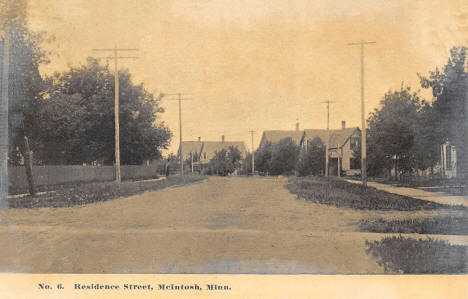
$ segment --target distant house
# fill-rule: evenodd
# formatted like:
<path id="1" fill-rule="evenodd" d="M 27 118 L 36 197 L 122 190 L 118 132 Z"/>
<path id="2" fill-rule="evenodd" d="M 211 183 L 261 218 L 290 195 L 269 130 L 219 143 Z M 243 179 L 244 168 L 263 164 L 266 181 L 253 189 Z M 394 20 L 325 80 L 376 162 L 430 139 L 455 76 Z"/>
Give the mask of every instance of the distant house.
<path id="1" fill-rule="evenodd" d="M 451 143 L 447 140 L 444 144 L 441 145 L 441 156 L 439 165 L 440 169 L 440 172 L 444 178 L 453 178 L 457 177 L 457 154 L 456 147 Z"/>
<path id="2" fill-rule="evenodd" d="M 184 161 L 190 159 L 191 163 L 193 160 L 193 165 L 196 170 L 203 166 L 205 164 L 209 163 L 211 159 L 215 156 L 215 153 L 220 151 L 223 149 L 228 150 L 232 146 L 238 149 L 243 157 L 245 157 L 247 153 L 246 147 L 244 141 L 225 141 L 225 136 L 223 135 L 220 141 L 201 141 L 201 138 L 199 136 L 198 141 L 186 141 L 182 142 L 182 155 Z M 178 152 L 180 155 L 180 147 Z"/>
<path id="3" fill-rule="evenodd" d="M 358 148 L 361 136 L 361 130 L 357 127 L 346 128 L 346 124 L 343 120 L 341 129 L 329 130 L 329 131 L 321 129 L 311 129 L 299 130 L 299 125 L 296 123 L 296 130 L 274 130 L 264 131 L 260 143 L 260 147 L 268 142 L 272 143 L 276 143 L 285 138 L 290 138 L 299 146 L 304 150 L 306 150 L 312 140 L 318 137 L 325 145 L 329 135 L 329 148 L 328 152 L 329 158 L 329 171 L 331 175 L 338 175 L 338 160 L 341 171 L 347 175 L 353 175 L 360 174 L 360 163 L 359 158 L 354 158 L 353 151 Z"/>
<path id="4" fill-rule="evenodd" d="M 346 124 L 343 120 L 341 129 L 329 130 L 329 147 L 328 151 L 329 159 L 329 171 L 330 175 L 338 175 L 338 168 L 346 175 L 355 175 L 360 174 L 360 157 L 355 158 L 353 152 L 358 149 L 361 137 L 361 130 L 357 127 L 346 128 Z M 327 130 L 318 130 L 314 129 L 310 130 L 305 129 L 305 138 L 306 148 L 308 143 L 317 137 L 325 144 L 327 139 Z"/>
<path id="5" fill-rule="evenodd" d="M 296 126 L 296 130 L 274 130 L 264 131 L 261 138 L 259 147 L 267 143 L 277 143 L 281 140 L 287 138 L 291 138 L 296 144 L 297 145 L 302 147 L 304 144 L 304 131 L 299 130 L 299 125 L 297 122 Z"/>
<path id="6" fill-rule="evenodd" d="M 302 146 L 304 141 L 304 131 L 293 131 L 272 130 L 268 131 L 264 131 L 260 142 L 260 146 L 267 143 L 277 143 L 281 140 L 287 138 L 291 138 L 298 146 Z"/>

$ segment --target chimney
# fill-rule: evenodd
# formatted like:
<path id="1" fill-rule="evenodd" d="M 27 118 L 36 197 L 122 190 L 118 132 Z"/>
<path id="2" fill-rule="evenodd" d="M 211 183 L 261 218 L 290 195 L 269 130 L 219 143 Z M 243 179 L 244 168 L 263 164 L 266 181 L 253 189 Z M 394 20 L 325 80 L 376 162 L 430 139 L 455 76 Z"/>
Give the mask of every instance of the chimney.
<path id="1" fill-rule="evenodd" d="M 300 127 L 299 126 L 299 122 L 297 122 L 296 125 L 296 131 L 299 131 Z"/>
<path id="2" fill-rule="evenodd" d="M 201 137 L 198 137 L 198 142 L 201 142 Z"/>
<path id="3" fill-rule="evenodd" d="M 225 141 L 225 136 L 223 135 L 221 136 L 222 142 L 223 144 Z"/>
<path id="4" fill-rule="evenodd" d="M 342 129 L 346 129 L 346 121 L 343 120 L 341 123 L 342 125 Z"/>

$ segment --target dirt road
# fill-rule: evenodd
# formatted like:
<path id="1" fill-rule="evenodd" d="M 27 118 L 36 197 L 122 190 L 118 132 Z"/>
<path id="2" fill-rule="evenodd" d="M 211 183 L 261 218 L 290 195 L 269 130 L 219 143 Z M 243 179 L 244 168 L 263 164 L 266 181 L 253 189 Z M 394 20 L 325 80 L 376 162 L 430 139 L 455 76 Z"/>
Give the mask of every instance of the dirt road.
<path id="1" fill-rule="evenodd" d="M 212 177 L 202 182 L 181 187 L 174 187 L 130 197 L 78 207 L 53 209 L 49 208 L 0 211 L 0 249 L 0 271 L 7 272 L 148 273 L 379 273 L 383 271 L 372 257 L 366 255 L 365 240 L 379 239 L 384 235 L 357 232 L 357 222 L 365 216 L 396 217 L 414 216 L 415 212 L 380 212 L 358 211 L 325 206 L 299 200 L 285 189 L 286 179 L 266 178 L 244 178 L 240 177 L 222 178 Z M 420 214 L 428 216 L 437 212 L 427 211 Z"/>

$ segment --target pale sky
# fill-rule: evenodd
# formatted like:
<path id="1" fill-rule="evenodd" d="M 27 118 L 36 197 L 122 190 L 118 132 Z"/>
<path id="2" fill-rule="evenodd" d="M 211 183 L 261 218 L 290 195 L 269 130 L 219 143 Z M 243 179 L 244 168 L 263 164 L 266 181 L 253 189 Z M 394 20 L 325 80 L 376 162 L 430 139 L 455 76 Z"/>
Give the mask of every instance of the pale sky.
<path id="1" fill-rule="evenodd" d="M 297 118 L 301 128 L 326 128 L 326 108 L 322 101 L 331 100 L 338 102 L 331 107 L 331 128 L 338 128 L 344 119 L 348 126 L 360 126 L 360 49 L 346 44 L 362 40 L 377 42 L 365 49 L 366 94 L 366 109 L 368 113 L 377 107 L 386 90 L 399 88 L 403 80 L 415 89 L 420 89 L 417 73 L 427 74 L 431 70 L 446 63 L 451 46 L 468 44 L 468 4 L 466 0 L 392 0 L 316 0 L 228 0 L 186 1 L 136 0 L 31 0 L 29 8 L 31 29 L 44 30 L 55 36 L 55 41 L 47 47 L 54 52 L 51 63 L 41 70 L 46 73 L 63 70 L 69 65 L 79 65 L 88 56 L 97 56 L 90 49 L 112 47 L 139 48 L 138 59 L 121 61 L 120 65 L 129 69 L 137 83 L 142 81 L 150 91 L 170 93 L 179 92 L 191 93 L 194 101 L 183 102 L 183 140 L 196 140 L 199 135 L 204 140 L 220 140 L 222 134 L 230 141 L 245 141 L 250 150 L 250 130 L 256 130 L 255 141 L 257 145 L 264 130 L 294 130 Z M 175 151 L 178 146 L 179 135 L 177 102 L 162 102 L 164 109 L 163 119 L 174 133 L 170 150 Z M 422 93 L 430 100 L 428 91 Z"/>

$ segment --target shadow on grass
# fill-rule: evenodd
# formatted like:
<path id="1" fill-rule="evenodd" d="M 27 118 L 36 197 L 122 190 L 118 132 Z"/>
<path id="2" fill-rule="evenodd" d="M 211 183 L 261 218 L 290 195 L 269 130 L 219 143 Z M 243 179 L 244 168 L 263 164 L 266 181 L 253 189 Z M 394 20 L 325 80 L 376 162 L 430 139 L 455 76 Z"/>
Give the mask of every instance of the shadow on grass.
<path id="1" fill-rule="evenodd" d="M 362 219 L 359 224 L 359 230 L 380 233 L 407 233 L 430 234 L 464 235 L 468 235 L 468 216 L 466 213 L 461 216 L 438 216 L 427 218 L 397 219 L 387 220 L 382 218 L 366 219 Z"/>
<path id="2" fill-rule="evenodd" d="M 401 236 L 397 237 L 393 236 L 384 238 L 380 241 L 366 242 L 367 248 L 366 253 L 371 255 L 377 259 L 377 263 L 384 268 L 384 271 L 390 273 L 415 274 L 453 274 L 468 273 L 466 262 L 467 258 L 467 246 L 457 245 L 452 245 L 444 240 L 406 238 Z"/>
<path id="3" fill-rule="evenodd" d="M 52 207 L 67 207 L 79 205 L 84 205 L 96 202 L 110 200 L 122 197 L 130 196 L 142 193 L 146 191 L 151 191 L 173 186 L 180 186 L 200 181 L 207 177 L 202 176 L 174 176 L 163 180 L 150 182 L 139 181 L 135 182 L 126 181 L 119 184 L 112 182 L 94 183 L 78 186 L 71 188 L 60 189 L 47 194 L 36 196 L 28 196 L 20 198 L 8 198 L 10 208 L 29 208 Z"/>
<path id="4" fill-rule="evenodd" d="M 405 211 L 422 210 L 447 209 L 468 210 L 463 206 L 456 206 L 446 205 L 395 194 L 380 190 L 373 187 L 365 187 L 361 185 L 347 182 L 337 178 L 328 177 L 330 178 L 307 176 L 309 177 L 290 177 L 287 187 L 291 193 L 295 194 L 299 197 L 317 203 L 364 210 L 398 210 Z"/>

